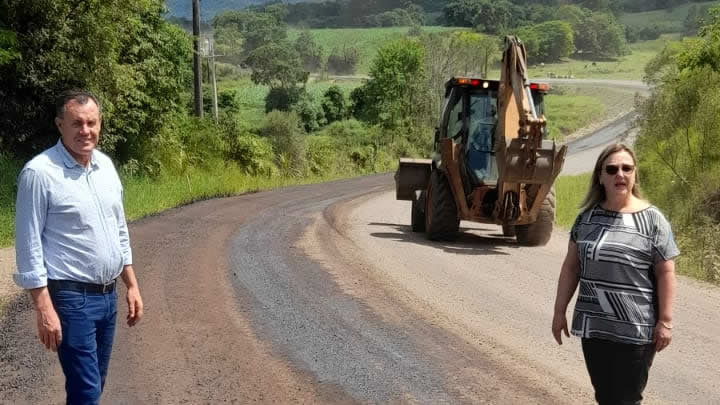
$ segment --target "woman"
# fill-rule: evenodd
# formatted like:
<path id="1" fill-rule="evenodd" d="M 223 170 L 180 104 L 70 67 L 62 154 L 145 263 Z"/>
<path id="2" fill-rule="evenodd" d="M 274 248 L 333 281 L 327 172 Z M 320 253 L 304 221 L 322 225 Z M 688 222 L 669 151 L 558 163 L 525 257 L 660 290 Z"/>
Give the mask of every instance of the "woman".
<path id="1" fill-rule="evenodd" d="M 616 144 L 606 148 L 599 156 L 594 169 L 590 187 L 571 232 L 568 250 L 559 279 L 552 326 L 552 332 L 558 344 L 562 344 L 562 332 L 569 338 L 566 309 L 579 283 L 580 287 L 571 327 L 572 334 L 582 338 L 582 346 L 587 368 L 595 391 L 595 398 L 599 404 L 639 404 L 648 379 L 648 372 L 655 354 L 669 345 L 672 337 L 672 306 L 675 288 L 674 258 L 679 254 L 669 223 L 658 209 L 642 199 L 638 187 L 635 155 L 628 146 Z"/>

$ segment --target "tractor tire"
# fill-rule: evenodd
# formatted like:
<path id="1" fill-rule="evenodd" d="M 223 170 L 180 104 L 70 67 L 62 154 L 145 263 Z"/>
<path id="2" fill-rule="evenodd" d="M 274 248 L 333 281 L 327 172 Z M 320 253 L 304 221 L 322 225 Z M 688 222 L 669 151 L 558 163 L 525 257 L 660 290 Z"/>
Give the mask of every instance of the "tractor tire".
<path id="1" fill-rule="evenodd" d="M 555 192 L 553 187 L 545 198 L 537 216 L 536 222 L 532 224 L 520 225 L 515 225 L 516 236 L 518 243 L 525 246 L 543 246 L 547 244 L 551 237 L 552 233 L 555 214 Z"/>
<path id="2" fill-rule="evenodd" d="M 460 220 L 458 214 L 456 204 L 452 190 L 446 176 L 438 170 L 432 170 L 430 182 L 426 195 L 425 228 L 426 235 L 428 239 L 438 241 L 451 241 L 457 239 Z"/>
<path id="3" fill-rule="evenodd" d="M 425 191 L 423 191 L 421 196 L 412 200 L 411 215 L 411 228 L 413 232 L 424 232 L 426 225 L 425 210 L 424 203 L 425 199 L 424 197 Z"/>
<path id="4" fill-rule="evenodd" d="M 515 226 L 513 225 L 502 225 L 502 232 L 503 236 L 508 237 L 515 237 L 516 235 Z"/>

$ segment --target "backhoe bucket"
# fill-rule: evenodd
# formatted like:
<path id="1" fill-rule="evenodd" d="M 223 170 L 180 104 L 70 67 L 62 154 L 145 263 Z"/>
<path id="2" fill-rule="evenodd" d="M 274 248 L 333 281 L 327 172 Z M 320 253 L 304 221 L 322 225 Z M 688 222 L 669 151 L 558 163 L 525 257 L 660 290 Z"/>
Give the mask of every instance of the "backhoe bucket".
<path id="1" fill-rule="evenodd" d="M 527 138 L 512 138 L 507 148 L 505 155 L 505 163 L 503 173 L 503 182 L 508 183 L 541 184 L 552 184 L 562 168 L 567 148 L 564 146 L 558 150 L 554 141 L 550 140 L 542 140 L 539 147 L 534 147 L 534 140 Z"/>
<path id="2" fill-rule="evenodd" d="M 420 159 L 400 158 L 399 166 L 395 175 L 396 189 L 396 199 L 413 201 L 416 197 L 415 191 L 419 190 L 426 190 L 430 178 L 432 163 L 432 159 Z"/>

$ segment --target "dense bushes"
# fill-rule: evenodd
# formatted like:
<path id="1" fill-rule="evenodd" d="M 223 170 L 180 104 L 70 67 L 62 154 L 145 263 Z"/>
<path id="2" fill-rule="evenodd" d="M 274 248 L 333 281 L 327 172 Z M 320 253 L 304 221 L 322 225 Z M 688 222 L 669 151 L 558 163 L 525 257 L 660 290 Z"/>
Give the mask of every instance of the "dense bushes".
<path id="1" fill-rule="evenodd" d="M 155 134 L 167 125 L 169 118 L 182 111 L 185 105 L 185 90 L 190 85 L 191 49 L 189 36 L 180 29 L 164 20 L 164 6 L 161 0 L 135 0 L 79 3 L 67 0 L 39 0 L 30 2 L 15 0 L 7 0 L 0 7 L 0 31 L 13 35 L 0 35 L 11 48 L 7 56 L 0 59 L 0 147 L 18 156 L 27 157 L 47 147 L 57 139 L 57 130 L 52 121 L 54 114 L 54 97 L 62 91 L 74 87 L 86 88 L 96 93 L 104 105 L 102 148 L 122 162 L 140 158 L 139 151 L 146 138 Z"/>
<path id="2" fill-rule="evenodd" d="M 711 12 L 712 22 L 703 28 L 700 40 L 687 40 L 681 44 L 671 44 L 647 66 L 647 78 L 654 86 L 652 96 L 640 106 L 642 127 L 636 145 L 641 164 L 640 179 L 652 201 L 664 209 L 671 218 L 682 253 L 679 268 L 702 278 L 720 283 L 720 219 L 717 214 L 720 200 L 720 131 L 720 65 L 717 61 L 720 54 L 717 38 L 720 34 L 720 7 Z"/>

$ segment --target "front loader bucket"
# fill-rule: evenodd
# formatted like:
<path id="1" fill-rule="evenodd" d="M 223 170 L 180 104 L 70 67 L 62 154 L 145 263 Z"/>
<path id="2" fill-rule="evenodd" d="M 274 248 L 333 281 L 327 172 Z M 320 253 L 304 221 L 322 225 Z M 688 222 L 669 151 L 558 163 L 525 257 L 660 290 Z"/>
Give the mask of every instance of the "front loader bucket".
<path id="1" fill-rule="evenodd" d="M 395 175 L 396 189 L 396 200 L 408 200 L 413 201 L 416 197 L 415 192 L 418 190 L 426 190 L 430 177 L 432 166 L 432 159 L 420 159 L 400 158 L 399 166 Z"/>

